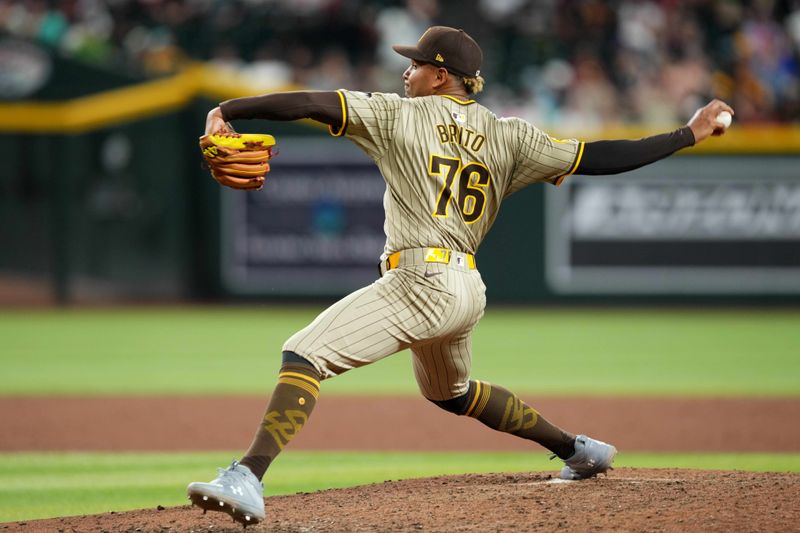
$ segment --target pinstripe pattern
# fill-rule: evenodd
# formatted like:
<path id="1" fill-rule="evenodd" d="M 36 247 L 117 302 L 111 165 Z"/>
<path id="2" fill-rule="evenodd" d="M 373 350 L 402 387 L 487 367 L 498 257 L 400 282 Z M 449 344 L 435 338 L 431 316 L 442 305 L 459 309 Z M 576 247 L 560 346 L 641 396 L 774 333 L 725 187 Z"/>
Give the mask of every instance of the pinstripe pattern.
<path id="1" fill-rule="evenodd" d="M 398 268 L 389 272 L 373 284 L 351 294 L 325 310 L 308 326 L 291 337 L 282 349 L 292 351 L 311 361 L 324 379 L 373 362 L 407 348 L 412 348 L 415 373 L 424 396 L 433 399 L 448 399 L 466 392 L 471 364 L 471 345 L 470 332 L 482 314 L 485 303 L 483 283 L 477 270 L 459 270 L 444 264 L 425 264 Z M 455 294 L 468 294 L 472 297 L 456 297 Z M 426 271 L 437 275 L 425 278 Z"/>
<path id="2" fill-rule="evenodd" d="M 408 99 L 393 94 L 363 93 L 340 90 L 346 102 L 348 121 L 345 135 L 375 160 L 387 184 L 384 197 L 386 242 L 384 258 L 395 251 L 428 246 L 437 246 L 474 254 L 494 221 L 502 199 L 530 184 L 540 182 L 556 183 L 572 169 L 580 144 L 576 140 L 558 141 L 520 118 L 499 118 L 475 101 L 466 105 L 440 95 Z M 434 217 L 436 202 L 444 186 L 444 176 L 430 175 L 431 156 L 459 159 L 464 166 L 471 162 L 481 163 L 489 169 L 491 180 L 485 191 L 486 201 L 483 216 L 474 223 L 464 224 L 457 203 L 461 189 L 458 177 L 454 181 L 446 217 Z M 474 132 L 470 138 L 482 133 L 486 140 L 477 151 L 470 145 L 442 141 L 437 125 L 458 127 Z"/>
<path id="3" fill-rule="evenodd" d="M 581 144 L 576 141 L 557 141 L 520 118 L 499 119 L 481 104 L 438 96 L 407 99 L 391 94 L 340 91 L 346 115 L 342 126 L 331 130 L 334 135 L 344 134 L 376 162 L 387 184 L 384 198 L 386 243 L 382 260 L 395 253 L 432 246 L 474 254 L 493 223 L 503 198 L 531 183 L 544 182 L 556 184 L 573 169 Z M 311 324 L 291 337 L 283 347 L 310 360 L 324 379 L 381 359 L 406 348 L 411 348 L 414 372 L 422 393 L 431 400 L 446 400 L 464 394 L 468 389 L 472 353 L 471 332 L 485 310 L 485 288 L 478 271 L 446 264 L 415 262 L 401 264 L 371 285 L 350 294 L 320 314 Z M 483 392 L 472 407 L 474 416 L 485 408 L 490 388 L 486 383 Z M 440 198 L 448 198 L 446 184 L 450 184 L 448 203 L 438 204 Z"/>

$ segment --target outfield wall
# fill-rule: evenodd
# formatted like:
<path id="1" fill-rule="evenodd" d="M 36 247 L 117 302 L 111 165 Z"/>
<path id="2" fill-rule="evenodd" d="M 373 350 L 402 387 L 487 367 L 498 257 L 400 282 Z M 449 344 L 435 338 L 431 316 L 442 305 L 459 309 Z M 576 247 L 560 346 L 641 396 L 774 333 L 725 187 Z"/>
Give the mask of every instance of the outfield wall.
<path id="1" fill-rule="evenodd" d="M 32 277 L 47 282 L 55 299 L 64 302 L 87 299 L 202 299 L 327 298 L 339 296 L 374 279 L 382 244 L 382 180 L 370 161 L 348 142 L 328 137 L 323 129 L 307 124 L 246 123 L 241 131 L 269 131 L 277 136 L 280 152 L 268 185 L 257 194 L 221 190 L 202 167 L 196 144 L 207 110 L 221 99 L 256 92 L 239 84 L 219 85 L 220 74 L 203 65 L 193 65 L 173 77 L 140 83 L 88 80 L 85 86 L 104 88 L 91 94 L 53 93 L 46 99 L 0 103 L 0 157 L 5 161 L 0 176 L 0 276 Z M 509 199 L 477 258 L 489 289 L 489 302 L 668 301 L 799 302 L 800 294 L 800 127 L 734 127 L 728 134 L 649 167 L 615 177 L 570 177 L 562 187 L 533 186 Z M 588 137 L 548 127 L 554 135 L 599 138 L 634 138 L 654 132 L 643 130 L 608 130 Z"/>

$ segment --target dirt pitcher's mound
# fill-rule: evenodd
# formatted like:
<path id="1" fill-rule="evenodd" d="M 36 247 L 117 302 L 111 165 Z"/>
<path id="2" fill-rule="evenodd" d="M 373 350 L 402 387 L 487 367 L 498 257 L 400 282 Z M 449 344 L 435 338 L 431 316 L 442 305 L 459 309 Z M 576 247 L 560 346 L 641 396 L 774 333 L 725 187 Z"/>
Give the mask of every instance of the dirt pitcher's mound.
<path id="1" fill-rule="evenodd" d="M 268 531 L 312 532 L 479 531 L 650 531 L 800 531 L 800 474 L 678 470 L 674 469 L 648 470 L 622 468 L 615 470 L 606 477 L 577 482 L 564 482 L 539 473 L 450 476 L 389 482 L 352 488 L 267 498 L 267 521 L 247 528 L 247 532 Z M 198 508 L 185 507 L 1 524 L 0 530 L 40 531 L 211 532 L 230 531 L 240 533 L 243 529 L 221 513 L 203 514 Z"/>

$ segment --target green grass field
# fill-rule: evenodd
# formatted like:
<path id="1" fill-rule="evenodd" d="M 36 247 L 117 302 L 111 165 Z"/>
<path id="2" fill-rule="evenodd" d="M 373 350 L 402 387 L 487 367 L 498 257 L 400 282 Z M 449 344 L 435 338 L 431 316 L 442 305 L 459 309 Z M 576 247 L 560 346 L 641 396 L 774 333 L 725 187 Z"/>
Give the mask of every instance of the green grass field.
<path id="1" fill-rule="evenodd" d="M 501 384 L 523 394 L 800 396 L 800 312 L 784 310 L 633 310 L 489 309 L 474 335 L 474 376 Z M 176 309 L 153 308 L 51 311 L 0 311 L 0 395 L 207 394 L 267 394 L 273 386 L 283 340 L 311 320 L 322 307 L 211 307 Z M 225 466 L 237 452 L 168 454 L 0 454 L 0 521 L 182 504 L 187 481 L 211 478 L 214 466 Z M 395 479 L 443 474 L 559 469 L 542 454 L 392 453 L 319 453 L 287 451 L 270 471 L 266 494 L 282 494 Z M 702 468 L 800 472 L 800 454 L 626 454 L 619 456 L 617 466 Z M 323 393 L 352 394 L 417 394 L 407 352 L 323 384 Z"/>
<path id="2" fill-rule="evenodd" d="M 473 375 L 525 394 L 722 395 L 800 395 L 800 311 L 724 311 L 489 309 L 474 334 Z M 280 362 L 280 349 L 285 339 L 313 319 L 322 308 L 217 308 L 0 312 L 1 353 L 0 395 L 80 394 L 260 394 L 270 391 Z M 323 393 L 416 393 L 408 351 L 324 383 Z"/>

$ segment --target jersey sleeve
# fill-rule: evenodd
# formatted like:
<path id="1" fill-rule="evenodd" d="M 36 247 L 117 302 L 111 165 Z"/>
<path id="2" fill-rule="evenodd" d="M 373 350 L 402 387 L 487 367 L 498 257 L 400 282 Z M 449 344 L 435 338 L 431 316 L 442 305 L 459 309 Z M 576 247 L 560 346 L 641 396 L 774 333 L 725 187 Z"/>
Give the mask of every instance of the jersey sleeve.
<path id="1" fill-rule="evenodd" d="M 584 143 L 573 139 L 563 140 L 554 138 L 522 119 L 512 119 L 510 130 L 517 147 L 514 170 L 506 195 L 511 194 L 533 183 L 546 182 L 557 186 L 561 184 L 566 177 L 575 172 L 580 162 L 584 147 Z"/>
<path id="2" fill-rule="evenodd" d="M 345 136 L 350 139 L 370 156 L 374 160 L 380 159 L 385 153 L 394 134 L 402 101 L 398 95 L 383 93 L 366 93 L 341 89 L 337 91 L 340 97 L 343 113 L 342 125 L 338 128 L 332 126 L 328 129 L 333 136 Z"/>

